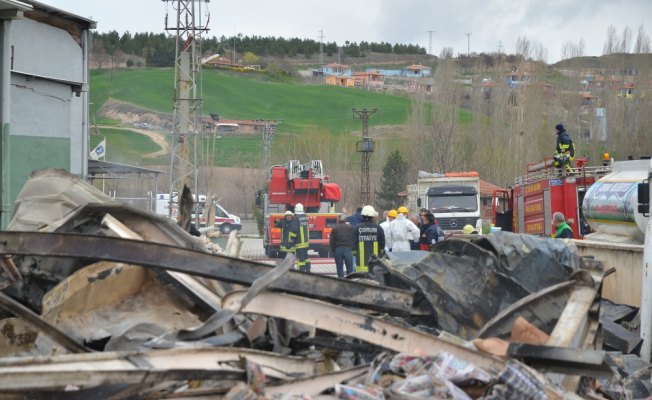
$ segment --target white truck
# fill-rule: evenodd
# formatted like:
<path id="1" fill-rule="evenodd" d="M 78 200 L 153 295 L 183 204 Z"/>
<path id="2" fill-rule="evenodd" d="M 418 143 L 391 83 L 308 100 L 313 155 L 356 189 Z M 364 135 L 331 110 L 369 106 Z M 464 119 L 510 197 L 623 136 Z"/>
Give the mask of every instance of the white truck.
<path id="1" fill-rule="evenodd" d="M 442 174 L 435 174 L 419 171 L 417 183 L 407 186 L 407 205 L 412 210 L 426 208 L 433 213 L 438 224 L 445 233 L 461 232 L 464 226 L 468 224 L 473 225 L 480 233 L 482 225 L 480 201 L 480 178 L 478 173 L 474 171 L 466 172 L 450 172 Z"/>
<path id="2" fill-rule="evenodd" d="M 227 234 L 234 230 L 240 230 L 242 226 L 240 217 L 230 213 L 218 203 L 214 203 L 215 211 L 214 223 L 213 226 L 220 229 L 220 232 Z M 171 203 L 169 194 L 157 194 L 156 199 L 156 206 L 155 210 L 156 214 L 172 218 L 176 220 L 178 213 L 178 205 L 176 192 L 174 193 Z M 196 197 L 198 205 L 198 209 L 203 211 L 199 215 L 199 221 L 201 228 L 207 225 L 204 211 L 206 202 L 206 195 L 201 194 Z M 171 214 L 169 208 L 171 205 L 173 208 Z"/>

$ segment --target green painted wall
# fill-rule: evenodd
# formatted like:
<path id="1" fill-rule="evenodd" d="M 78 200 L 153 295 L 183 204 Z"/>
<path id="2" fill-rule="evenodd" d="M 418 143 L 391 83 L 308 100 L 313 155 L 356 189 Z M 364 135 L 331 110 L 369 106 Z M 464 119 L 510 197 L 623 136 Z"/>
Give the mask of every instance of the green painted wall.
<path id="1" fill-rule="evenodd" d="M 8 165 L 10 166 L 10 181 L 7 188 L 7 182 L 2 182 L 5 186 L 4 190 L 9 190 L 8 196 L 12 210 L 16 198 L 28 178 L 34 170 L 49 168 L 59 168 L 70 171 L 70 139 L 66 138 L 58 138 L 46 137 L 9 135 L 9 159 Z M 12 216 L 8 216 L 5 223 L 3 219 L 3 230 Z"/>

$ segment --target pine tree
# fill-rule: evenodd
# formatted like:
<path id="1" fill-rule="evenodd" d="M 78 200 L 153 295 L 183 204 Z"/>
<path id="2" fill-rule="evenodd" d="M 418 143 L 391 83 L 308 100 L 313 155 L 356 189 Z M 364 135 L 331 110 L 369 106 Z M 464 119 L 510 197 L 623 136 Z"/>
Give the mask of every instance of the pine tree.
<path id="1" fill-rule="evenodd" d="M 398 193 L 406 190 L 406 178 L 408 170 L 408 163 L 402 157 L 397 149 L 389 155 L 383 168 L 383 174 L 381 178 L 380 191 L 376 191 L 377 204 L 380 210 L 385 210 L 394 209 L 400 206 L 403 202 L 402 198 L 398 196 Z"/>

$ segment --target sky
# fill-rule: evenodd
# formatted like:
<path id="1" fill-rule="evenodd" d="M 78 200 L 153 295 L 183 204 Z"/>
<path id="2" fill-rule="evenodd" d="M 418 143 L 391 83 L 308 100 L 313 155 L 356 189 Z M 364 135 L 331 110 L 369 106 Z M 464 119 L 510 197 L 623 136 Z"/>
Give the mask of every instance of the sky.
<path id="1" fill-rule="evenodd" d="M 634 43 L 640 24 L 644 26 L 646 34 L 652 38 L 652 0 L 457 0 L 453 1 L 431 0 L 277 0 L 231 1 L 212 0 L 202 3 L 201 21 L 208 22 L 209 36 L 231 36 L 235 34 L 307 38 L 317 40 L 323 30 L 324 41 L 343 45 L 345 41 L 356 42 L 362 41 L 418 44 L 437 56 L 444 47 L 451 47 L 455 55 L 468 52 L 493 52 L 514 53 L 518 36 L 525 36 L 534 44 L 539 43 L 548 51 L 547 63 L 559 62 L 564 44 L 569 42 L 576 43 L 582 38 L 585 43 L 585 55 L 601 56 L 608 26 L 613 25 L 620 36 L 627 25 L 632 31 Z M 39 0 L 44 3 L 71 13 L 97 21 L 97 32 L 164 32 L 166 11 L 170 16 L 170 22 L 176 19 L 175 1 L 147 0 Z"/>

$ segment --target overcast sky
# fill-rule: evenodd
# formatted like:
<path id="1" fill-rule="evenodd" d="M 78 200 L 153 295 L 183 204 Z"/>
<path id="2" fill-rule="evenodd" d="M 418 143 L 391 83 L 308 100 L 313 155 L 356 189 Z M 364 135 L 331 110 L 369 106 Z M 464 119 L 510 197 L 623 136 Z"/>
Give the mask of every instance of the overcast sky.
<path id="1" fill-rule="evenodd" d="M 443 47 L 452 47 L 455 54 L 467 52 L 467 33 L 471 33 L 469 39 L 471 52 L 496 52 L 501 44 L 503 52 L 514 53 L 517 38 L 525 34 L 530 41 L 540 43 L 548 50 L 548 63 L 559 61 L 563 44 L 569 41 L 577 43 L 581 37 L 585 42 L 585 55 L 601 56 L 608 26 L 615 25 L 619 36 L 627 25 L 631 28 L 634 42 L 640 24 L 644 24 L 647 35 L 652 37 L 652 0 L 456 0 L 452 1 L 432 0 L 286 0 L 228 1 L 213 0 L 202 5 L 202 20 L 206 21 L 210 13 L 209 36 L 230 36 L 234 34 L 309 38 L 317 40 L 322 29 L 326 41 L 342 44 L 347 40 L 354 42 L 362 41 L 418 44 L 429 50 L 429 31 L 435 31 L 432 35 L 432 53 L 438 55 Z M 97 21 L 97 32 L 164 32 L 164 22 L 166 11 L 170 13 L 170 22 L 176 17 L 172 2 L 157 0 L 39 0 L 54 7 Z"/>

